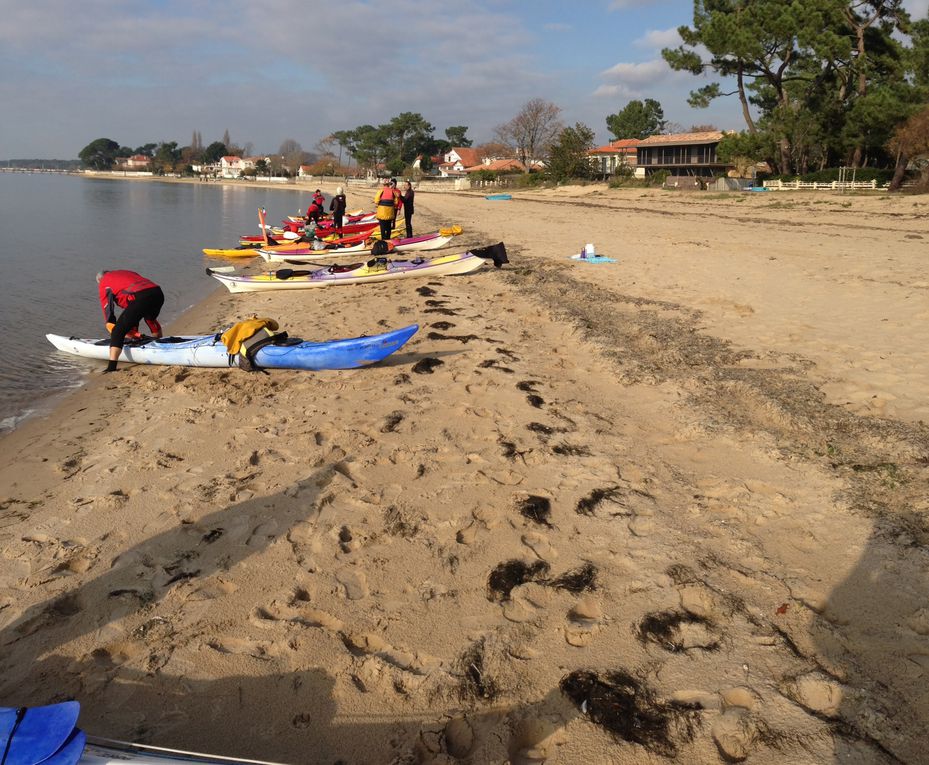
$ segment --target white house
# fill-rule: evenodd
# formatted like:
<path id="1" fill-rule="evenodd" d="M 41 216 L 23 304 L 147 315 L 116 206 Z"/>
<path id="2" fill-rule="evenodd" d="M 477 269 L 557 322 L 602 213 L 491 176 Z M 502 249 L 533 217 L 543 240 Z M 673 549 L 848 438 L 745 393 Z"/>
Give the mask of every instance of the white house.
<path id="1" fill-rule="evenodd" d="M 465 175 L 466 168 L 481 164 L 481 158 L 480 153 L 476 149 L 464 147 L 454 147 L 444 154 L 442 163 L 440 163 L 438 167 L 441 177 L 460 176 Z"/>
<path id="2" fill-rule="evenodd" d="M 238 178 L 247 165 L 243 159 L 234 155 L 224 156 L 220 160 L 221 176 L 224 178 Z"/>

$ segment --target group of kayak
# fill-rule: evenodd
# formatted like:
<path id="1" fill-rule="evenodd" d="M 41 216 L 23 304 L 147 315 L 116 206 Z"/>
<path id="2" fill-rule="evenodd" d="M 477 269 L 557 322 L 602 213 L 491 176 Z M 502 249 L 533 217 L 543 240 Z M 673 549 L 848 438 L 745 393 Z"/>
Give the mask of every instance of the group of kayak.
<path id="1" fill-rule="evenodd" d="M 209 267 L 205 271 L 232 292 L 302 289 L 334 285 L 354 285 L 399 279 L 473 273 L 491 259 L 497 268 L 507 261 L 503 244 L 425 259 L 417 253 L 444 248 L 463 230 L 457 224 L 429 234 L 404 238 L 395 229 L 385 241 L 374 213 L 357 212 L 344 217 L 339 227 L 330 219 L 320 218 L 310 222 L 299 216 L 287 216 L 280 227 L 267 226 L 264 210 L 259 210 L 260 236 L 241 238 L 240 247 L 233 250 L 203 250 L 209 256 L 259 256 L 277 268 L 268 272 L 253 274 L 236 273 L 233 267 Z M 255 330 L 258 342 L 246 348 L 247 352 L 232 351 L 222 340 L 225 334 L 159 338 L 131 335 L 118 352 L 118 360 L 132 363 L 215 367 L 244 366 L 248 368 L 271 368 L 313 370 L 354 368 L 379 361 L 402 347 L 419 329 L 416 324 L 386 333 L 324 342 L 304 341 L 261 327 Z M 110 339 L 87 339 L 49 334 L 46 338 L 60 350 L 87 358 L 108 359 L 114 369 L 118 350 Z M 318 260 L 361 254 L 371 255 L 368 259 L 353 263 L 327 264 Z M 412 259 L 390 258 L 391 253 L 416 253 Z"/>

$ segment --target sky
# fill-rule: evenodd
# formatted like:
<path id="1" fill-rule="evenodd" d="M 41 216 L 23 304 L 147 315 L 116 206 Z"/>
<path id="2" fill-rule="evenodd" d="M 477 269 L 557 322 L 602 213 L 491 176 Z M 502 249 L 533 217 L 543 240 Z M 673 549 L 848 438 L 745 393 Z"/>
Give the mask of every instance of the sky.
<path id="1" fill-rule="evenodd" d="M 442 138 L 447 126 L 466 125 L 475 145 L 492 140 L 495 127 L 511 119 L 527 101 L 537 97 L 558 105 L 565 124 L 584 123 L 594 130 L 599 144 L 610 140 L 605 120 L 633 99 L 654 98 L 661 103 L 666 118 L 685 129 L 695 124 L 712 124 L 721 129 L 744 129 L 737 102 L 721 98 L 702 111 L 687 106 L 687 93 L 711 80 L 669 70 L 659 51 L 680 42 L 675 29 L 692 21 L 693 0 L 301 0 L 185 0 L 89 0 L 68 4 L 58 0 L 0 0 L 0 100 L 5 106 L 0 125 L 0 159 L 74 159 L 85 145 L 102 136 L 131 147 L 171 140 L 186 146 L 198 130 L 206 146 L 229 132 L 232 142 L 260 153 L 274 153 L 287 138 L 309 150 L 333 131 L 384 123 L 402 112 L 420 112 Z M 914 18 L 926 17 L 929 0 L 904 0 Z"/>

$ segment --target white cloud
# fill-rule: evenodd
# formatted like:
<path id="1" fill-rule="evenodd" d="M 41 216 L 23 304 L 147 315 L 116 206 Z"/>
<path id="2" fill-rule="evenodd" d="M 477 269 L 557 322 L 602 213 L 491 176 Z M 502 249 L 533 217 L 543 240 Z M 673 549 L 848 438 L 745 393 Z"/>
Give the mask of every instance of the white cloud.
<path id="1" fill-rule="evenodd" d="M 929 0 L 904 0 L 903 5 L 909 12 L 914 21 L 925 18 L 929 15 Z"/>
<path id="2" fill-rule="evenodd" d="M 680 45 L 682 41 L 676 27 L 668 29 L 660 30 L 648 30 L 644 35 L 633 42 L 636 47 L 654 50 L 659 50 Z"/>

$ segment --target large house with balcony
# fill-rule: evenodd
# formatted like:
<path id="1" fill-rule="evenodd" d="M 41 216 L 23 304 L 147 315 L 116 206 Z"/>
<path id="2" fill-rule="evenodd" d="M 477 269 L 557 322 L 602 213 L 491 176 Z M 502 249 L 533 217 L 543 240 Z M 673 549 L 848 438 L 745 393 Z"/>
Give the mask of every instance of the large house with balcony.
<path id="1" fill-rule="evenodd" d="M 636 146 L 638 167 L 644 169 L 646 175 L 650 175 L 663 169 L 673 176 L 712 176 L 725 174 L 732 166 L 719 160 L 717 154 L 717 148 L 724 135 L 720 130 L 703 132 L 653 136 L 638 142 Z"/>

